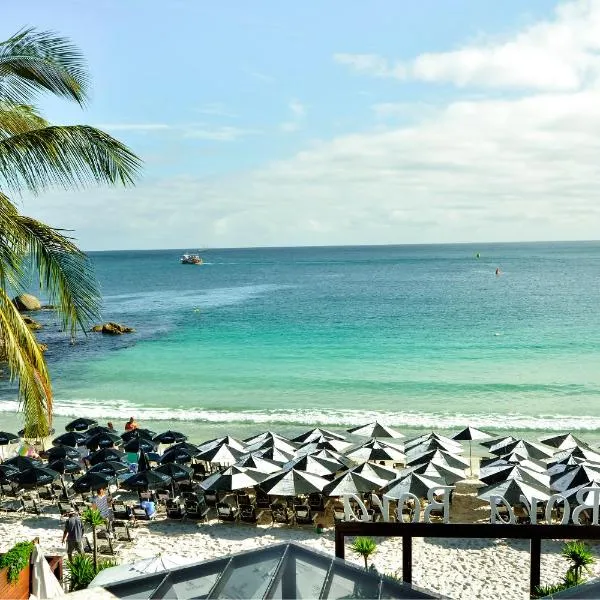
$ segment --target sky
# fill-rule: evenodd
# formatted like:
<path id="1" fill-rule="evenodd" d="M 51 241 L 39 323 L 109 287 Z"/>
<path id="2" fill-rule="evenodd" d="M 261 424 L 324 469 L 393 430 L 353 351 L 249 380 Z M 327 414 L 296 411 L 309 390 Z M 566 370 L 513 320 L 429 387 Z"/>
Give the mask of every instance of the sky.
<path id="1" fill-rule="evenodd" d="M 100 127 L 127 144 L 145 163 L 135 188 L 55 190 L 34 197 L 25 193 L 17 202 L 24 213 L 69 230 L 86 250 L 508 241 L 598 239 L 600 217 L 600 0 L 482 2 L 478 0 L 307 0 L 303 2 L 172 0 L 21 0 L 3 7 L 2 31 L 5 39 L 24 26 L 57 31 L 73 40 L 85 54 L 93 80 L 91 101 L 85 109 L 58 99 L 41 97 L 39 105 L 50 122 L 65 124 L 84 123 Z"/>

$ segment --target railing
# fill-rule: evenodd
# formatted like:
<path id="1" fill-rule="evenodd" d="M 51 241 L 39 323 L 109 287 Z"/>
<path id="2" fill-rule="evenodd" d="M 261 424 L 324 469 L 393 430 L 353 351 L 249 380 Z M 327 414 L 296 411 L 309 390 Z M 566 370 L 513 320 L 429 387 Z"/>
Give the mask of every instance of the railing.
<path id="1" fill-rule="evenodd" d="M 412 584 L 412 537 L 429 538 L 490 539 L 530 539 L 530 594 L 540 583 L 541 540 L 546 539 L 571 540 L 600 540 L 600 526 L 508 524 L 414 523 L 384 522 L 374 523 L 370 522 L 349 521 L 336 524 L 335 531 L 335 556 L 345 559 L 345 537 L 357 536 L 402 537 L 402 578 L 405 583 Z"/>

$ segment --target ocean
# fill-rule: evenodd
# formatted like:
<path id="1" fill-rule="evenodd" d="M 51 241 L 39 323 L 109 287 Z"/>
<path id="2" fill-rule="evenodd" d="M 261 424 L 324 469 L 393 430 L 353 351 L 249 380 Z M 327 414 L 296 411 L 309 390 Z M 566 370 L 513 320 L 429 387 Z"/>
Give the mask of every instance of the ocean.
<path id="1" fill-rule="evenodd" d="M 572 429 L 600 432 L 600 277 L 600 242 L 556 243 L 230 249 L 205 249 L 201 266 L 178 264 L 183 250 L 91 252 L 103 295 L 102 321 L 115 321 L 136 328 L 135 334 L 112 337 L 92 332 L 71 344 L 52 311 L 37 313 L 44 326 L 38 337 L 49 346 L 47 356 L 55 391 L 55 411 L 59 419 L 83 415 L 122 421 L 132 415 L 144 424 L 176 422 L 172 425 L 213 431 L 219 428 L 240 432 L 261 429 L 307 428 L 316 425 L 344 427 L 376 419 L 406 429 L 454 429 L 467 424 L 500 431 L 552 431 Z M 0 382 L 0 410 L 8 421 L 16 409 L 15 386 Z"/>

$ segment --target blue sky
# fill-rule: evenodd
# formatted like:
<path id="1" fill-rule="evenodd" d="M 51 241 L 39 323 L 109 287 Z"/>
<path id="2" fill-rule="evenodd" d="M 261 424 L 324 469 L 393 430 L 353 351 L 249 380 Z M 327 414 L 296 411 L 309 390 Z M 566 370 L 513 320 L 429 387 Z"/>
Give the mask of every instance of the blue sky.
<path id="1" fill-rule="evenodd" d="M 368 243 L 400 243 L 537 239 L 589 239 L 597 229 L 594 127 L 598 125 L 594 27 L 600 15 L 599 3 L 592 0 L 556 3 L 544 1 L 490 3 L 477 0 L 408 2 L 395 0 L 285 3 L 279 1 L 229 2 L 130 0 L 61 1 L 23 0 L 2 9 L 5 38 L 24 25 L 56 30 L 73 39 L 86 55 L 93 78 L 92 103 L 84 110 L 46 97 L 40 104 L 50 120 L 63 123 L 83 122 L 102 127 L 131 146 L 145 161 L 143 176 L 134 190 L 56 191 L 36 198 L 23 197 L 23 211 L 52 223 L 74 229 L 82 246 L 89 249 Z M 577 124 L 584 114 L 591 120 Z"/>

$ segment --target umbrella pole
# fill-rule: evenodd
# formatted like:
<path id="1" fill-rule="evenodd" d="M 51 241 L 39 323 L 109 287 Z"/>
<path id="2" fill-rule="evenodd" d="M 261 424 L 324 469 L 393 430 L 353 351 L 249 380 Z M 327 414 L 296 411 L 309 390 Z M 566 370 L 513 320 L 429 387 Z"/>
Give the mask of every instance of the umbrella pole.
<path id="1" fill-rule="evenodd" d="M 469 448 L 470 452 L 469 455 L 470 459 L 469 463 L 470 469 L 470 475 L 473 476 L 472 454 L 472 442 L 473 441 L 469 440 Z"/>

